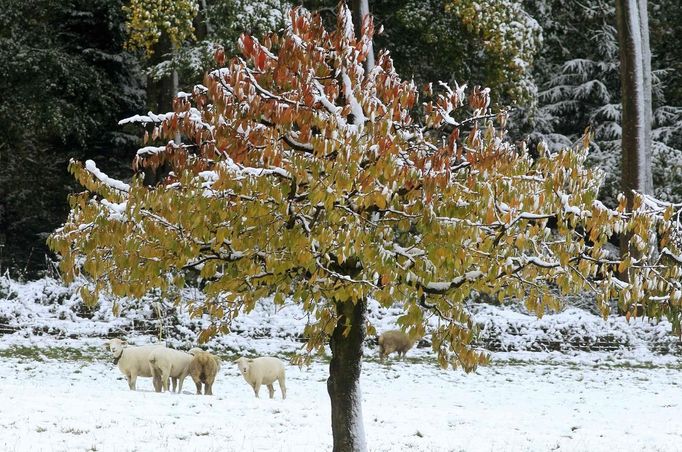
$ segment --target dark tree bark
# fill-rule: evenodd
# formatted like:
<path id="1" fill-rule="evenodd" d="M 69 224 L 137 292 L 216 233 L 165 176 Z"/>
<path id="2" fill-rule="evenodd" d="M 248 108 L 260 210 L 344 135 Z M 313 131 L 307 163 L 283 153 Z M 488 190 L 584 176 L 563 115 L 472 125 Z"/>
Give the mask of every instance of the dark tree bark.
<path id="1" fill-rule="evenodd" d="M 333 452 L 361 452 L 366 450 L 366 445 L 362 412 L 362 399 L 360 385 L 360 379 L 363 351 L 363 344 L 366 334 L 366 300 L 362 300 L 354 304 L 350 302 L 338 302 L 336 305 L 338 320 L 330 341 L 332 356 L 330 364 L 330 375 L 327 381 L 327 387 L 331 402 L 331 408 L 333 443 Z"/>

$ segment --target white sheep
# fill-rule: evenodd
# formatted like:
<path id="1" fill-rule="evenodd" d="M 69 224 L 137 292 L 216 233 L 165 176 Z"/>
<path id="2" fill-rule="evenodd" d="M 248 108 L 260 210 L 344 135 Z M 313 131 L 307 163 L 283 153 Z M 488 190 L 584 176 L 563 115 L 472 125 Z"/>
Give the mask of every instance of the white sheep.
<path id="1" fill-rule="evenodd" d="M 274 398 L 274 388 L 273 384 L 276 379 L 279 383 L 282 394 L 282 398 L 286 400 L 285 371 L 284 365 L 279 359 L 272 357 L 263 357 L 252 359 L 241 357 L 234 361 L 238 366 L 243 377 L 252 387 L 257 398 L 261 384 L 267 385 L 270 398 Z"/>
<path id="2" fill-rule="evenodd" d="M 148 359 L 153 350 L 166 348 L 163 344 L 156 344 L 144 346 L 129 346 L 126 341 L 117 338 L 113 338 L 105 343 L 113 354 L 114 358 L 114 363 L 126 377 L 130 389 L 135 391 L 137 377 L 152 377 Z"/>
<path id="3" fill-rule="evenodd" d="M 413 347 L 415 340 L 409 338 L 407 334 L 400 330 L 389 330 L 380 335 L 378 339 L 380 360 L 383 362 L 385 357 L 393 352 L 397 352 L 399 358 L 403 358 L 407 352 Z"/>
<path id="4" fill-rule="evenodd" d="M 212 386 L 215 380 L 217 373 L 221 366 L 221 362 L 220 358 L 199 348 L 196 347 L 189 350 L 189 354 L 194 355 L 189 367 L 189 374 L 194 381 L 197 389 L 197 394 L 202 394 L 202 383 L 203 383 L 205 395 L 212 395 Z"/>
<path id="5" fill-rule="evenodd" d="M 173 392 L 181 392 L 184 380 L 189 373 L 189 367 L 193 357 L 190 353 L 168 348 L 158 348 L 149 353 L 148 363 L 148 367 L 154 379 L 154 385 L 157 392 L 168 391 L 169 382 L 169 378 L 173 378 Z"/>

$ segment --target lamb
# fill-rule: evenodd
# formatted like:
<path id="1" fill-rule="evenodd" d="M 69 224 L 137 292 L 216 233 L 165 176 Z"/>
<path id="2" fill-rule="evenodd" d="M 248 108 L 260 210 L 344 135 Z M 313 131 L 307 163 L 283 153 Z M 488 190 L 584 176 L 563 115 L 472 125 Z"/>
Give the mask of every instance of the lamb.
<path id="1" fill-rule="evenodd" d="M 244 378 L 252 387 L 256 397 L 259 397 L 259 391 L 261 384 L 267 385 L 271 400 L 274 396 L 274 388 L 273 384 L 275 380 L 278 380 L 280 388 L 282 392 L 282 399 L 286 399 L 285 372 L 284 364 L 279 359 L 272 357 L 263 357 L 252 359 L 241 357 L 234 361 L 238 366 Z"/>
<path id="2" fill-rule="evenodd" d="M 148 363 L 148 367 L 154 379 L 154 385 L 157 392 L 168 391 L 169 382 L 169 378 L 173 378 L 173 392 L 181 392 L 184 380 L 189 373 L 189 367 L 193 357 L 190 353 L 168 348 L 159 348 L 154 350 L 149 354 Z"/>
<path id="3" fill-rule="evenodd" d="M 400 358 L 404 357 L 407 351 L 413 347 L 414 341 L 409 338 L 406 333 L 400 330 L 389 330 L 381 334 L 378 340 L 379 348 L 379 356 L 382 363 L 385 357 L 393 352 L 397 352 L 399 357 Z"/>
<path id="4" fill-rule="evenodd" d="M 138 376 L 145 377 L 153 377 L 148 362 L 149 356 L 154 350 L 161 349 L 165 349 L 165 345 L 161 344 L 157 344 L 142 346 L 129 346 L 126 341 L 117 338 L 113 338 L 105 343 L 113 354 L 114 358 L 114 363 L 126 377 L 130 390 L 136 390 L 136 381 Z"/>
<path id="5" fill-rule="evenodd" d="M 193 357 L 189 366 L 189 373 L 195 383 L 197 390 L 197 394 L 202 394 L 202 383 L 204 384 L 204 395 L 212 395 L 212 386 L 221 364 L 220 359 L 216 356 L 199 348 L 194 347 L 189 352 Z"/>

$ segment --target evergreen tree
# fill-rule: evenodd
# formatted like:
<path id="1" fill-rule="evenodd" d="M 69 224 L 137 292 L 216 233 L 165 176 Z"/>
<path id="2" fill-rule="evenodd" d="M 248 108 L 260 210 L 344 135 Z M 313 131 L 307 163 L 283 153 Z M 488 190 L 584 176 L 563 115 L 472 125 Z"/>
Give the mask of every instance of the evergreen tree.
<path id="1" fill-rule="evenodd" d="M 0 107 L 0 267 L 25 270 L 31 275 L 45 267 L 45 255 L 48 251 L 44 242 L 47 234 L 62 222 L 69 208 L 62 198 L 74 188 L 64 171 L 70 158 L 96 158 L 115 175 L 124 175 L 120 167 L 121 155 L 127 154 L 136 137 L 124 134 L 112 126 L 122 114 L 132 113 L 141 107 L 144 97 L 135 60 L 122 50 L 123 37 L 121 2 L 73 0 L 67 1 L 43 0 L 7 0 L 4 4 L 0 22 L 0 88 L 4 94 Z"/>
<path id="2" fill-rule="evenodd" d="M 590 2 L 565 2 L 550 0 L 527 0 L 526 5 L 528 10 L 538 21 L 543 28 L 544 44 L 536 66 L 536 78 L 540 87 L 539 98 L 540 107 L 535 118 L 535 132 L 531 135 L 534 141 L 545 140 L 552 149 L 573 145 L 580 140 L 586 127 L 590 127 L 592 135 L 590 164 L 597 165 L 605 171 L 607 177 L 600 197 L 609 205 L 617 205 L 616 196 L 620 189 L 622 145 L 619 47 L 616 30 L 615 4 L 608 0 L 594 0 Z M 666 201 L 682 201 L 680 164 L 682 164 L 682 148 L 679 144 L 682 131 L 682 111 L 666 100 L 665 91 L 669 89 L 669 60 L 659 60 L 655 58 L 653 62 L 652 83 L 653 104 L 652 143 L 652 168 L 655 196 Z M 655 55 L 660 47 L 669 45 L 660 37 L 668 35 L 659 29 L 652 36 L 651 45 Z M 659 23 L 664 12 L 658 9 L 652 17 L 652 23 Z M 681 9 L 678 4 L 672 11 Z"/>
<path id="3" fill-rule="evenodd" d="M 134 0 L 127 8 L 128 47 L 142 51 L 142 57 L 146 64 L 152 101 L 148 107 L 158 109 L 172 108 L 168 102 L 181 88 L 190 86 L 213 66 L 215 52 L 220 49 L 231 56 L 238 51 L 234 44 L 242 32 L 247 31 L 257 36 L 280 29 L 284 26 L 284 18 L 291 5 L 287 0 L 206 0 L 198 2 L 194 0 L 158 0 L 152 2 Z"/>

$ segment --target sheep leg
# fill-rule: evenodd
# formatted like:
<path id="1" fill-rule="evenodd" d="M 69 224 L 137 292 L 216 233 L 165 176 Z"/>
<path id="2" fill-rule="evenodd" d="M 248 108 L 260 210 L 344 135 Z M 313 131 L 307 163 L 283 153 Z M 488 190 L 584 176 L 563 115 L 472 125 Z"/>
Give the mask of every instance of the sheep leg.
<path id="1" fill-rule="evenodd" d="M 153 385 L 156 393 L 161 392 L 162 388 L 161 376 L 154 374 L 153 377 Z"/>
<path id="2" fill-rule="evenodd" d="M 274 398 L 274 394 L 275 390 L 274 391 L 274 386 L 272 383 L 267 385 L 269 393 L 269 398 L 272 399 Z"/>
<path id="3" fill-rule="evenodd" d="M 185 375 L 181 375 L 181 376 L 177 378 L 178 386 L 176 393 L 181 393 L 185 377 L 187 376 Z"/>
<path id="4" fill-rule="evenodd" d="M 214 382 L 215 379 L 213 378 L 208 377 L 205 382 L 204 385 L 205 392 L 204 390 L 205 395 L 213 395 L 212 392 L 212 386 Z"/>
<path id="5" fill-rule="evenodd" d="M 258 399 L 259 396 L 259 393 L 260 387 L 262 383 L 260 380 L 258 380 L 254 382 L 252 386 L 254 390 L 255 395 Z"/>
<path id="6" fill-rule="evenodd" d="M 201 381 L 195 381 L 195 383 L 197 391 L 197 395 L 201 395 L 202 393 L 202 385 Z"/>
<path id="7" fill-rule="evenodd" d="M 136 390 L 136 383 L 137 375 L 135 372 L 131 372 L 129 376 L 128 377 L 128 381 L 130 390 Z"/>
<path id="8" fill-rule="evenodd" d="M 162 386 L 161 378 L 154 365 L 151 361 L 149 364 L 149 368 L 152 378 L 152 380 L 155 392 L 161 392 Z"/>
<path id="9" fill-rule="evenodd" d="M 167 370 L 163 370 L 162 373 L 163 391 L 165 392 L 169 391 L 169 371 Z"/>
<path id="10" fill-rule="evenodd" d="M 285 377 L 286 376 L 282 375 L 278 378 L 279 385 L 282 393 L 282 399 L 286 399 L 286 392 Z"/>
<path id="11" fill-rule="evenodd" d="M 178 378 L 176 377 L 171 377 L 172 385 L 172 392 L 178 392 L 177 389 L 178 382 Z"/>

